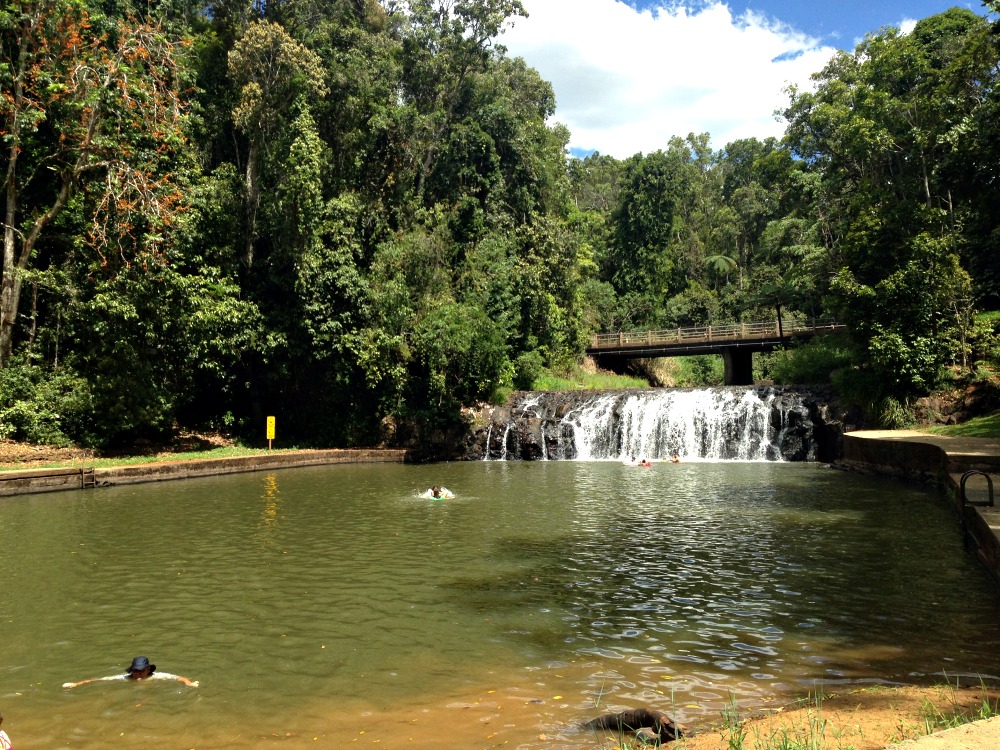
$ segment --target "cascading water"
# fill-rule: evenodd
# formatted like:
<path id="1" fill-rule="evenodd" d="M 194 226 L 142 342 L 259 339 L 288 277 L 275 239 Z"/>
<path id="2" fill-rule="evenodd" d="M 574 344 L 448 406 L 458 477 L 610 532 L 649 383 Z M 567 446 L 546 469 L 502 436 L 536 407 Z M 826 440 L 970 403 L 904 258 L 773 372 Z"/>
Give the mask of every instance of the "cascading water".
<path id="1" fill-rule="evenodd" d="M 666 458 L 676 453 L 681 458 L 752 460 L 775 460 L 779 455 L 780 433 L 773 428 L 771 422 L 774 394 L 769 392 L 763 396 L 753 391 L 735 392 L 717 389 L 690 391 L 668 391 L 630 395 L 622 401 L 610 395 L 601 398 L 591 406 L 569 415 L 562 421 L 573 429 L 578 460 L 642 457 L 653 459 Z"/>
<path id="2" fill-rule="evenodd" d="M 485 460 L 533 459 L 618 460 L 643 457 L 652 460 L 668 459 L 676 453 L 683 460 L 724 460 L 751 461 L 815 460 L 817 447 L 813 431 L 813 413 L 800 394 L 775 388 L 650 389 L 624 391 L 547 393 L 535 392 L 519 394 L 505 407 L 492 413 L 481 457 Z"/>

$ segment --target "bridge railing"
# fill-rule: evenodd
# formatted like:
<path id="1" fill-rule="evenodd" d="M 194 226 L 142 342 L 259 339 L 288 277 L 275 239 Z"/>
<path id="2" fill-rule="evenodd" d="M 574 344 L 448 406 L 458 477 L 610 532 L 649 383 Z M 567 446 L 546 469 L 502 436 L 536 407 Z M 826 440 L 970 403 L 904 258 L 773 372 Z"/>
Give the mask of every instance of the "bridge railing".
<path id="1" fill-rule="evenodd" d="M 689 342 L 736 341 L 747 339 L 756 339 L 779 335 L 779 325 L 776 321 L 740 323 L 656 330 L 597 334 L 593 336 L 591 348 L 596 349 L 635 346 L 670 344 Z M 843 327 L 832 319 L 803 320 L 793 318 L 788 320 L 783 320 L 780 329 L 780 335 L 787 337 L 803 333 L 826 333 Z"/>

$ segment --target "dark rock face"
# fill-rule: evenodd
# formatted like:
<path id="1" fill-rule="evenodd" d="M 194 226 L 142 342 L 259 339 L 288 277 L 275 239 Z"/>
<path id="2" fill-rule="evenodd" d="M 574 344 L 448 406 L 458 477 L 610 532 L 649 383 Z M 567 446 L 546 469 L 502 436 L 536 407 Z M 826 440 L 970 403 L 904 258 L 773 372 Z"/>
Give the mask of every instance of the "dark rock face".
<path id="1" fill-rule="evenodd" d="M 844 430 L 856 428 L 851 413 L 837 405 L 830 390 L 818 388 L 733 387 L 706 389 L 649 389 L 620 391 L 518 392 L 507 404 L 479 413 L 467 438 L 463 458 L 470 460 L 534 460 L 607 459 L 636 455 L 656 460 L 669 458 L 676 451 L 682 458 L 805 461 L 834 462 L 840 455 Z"/>

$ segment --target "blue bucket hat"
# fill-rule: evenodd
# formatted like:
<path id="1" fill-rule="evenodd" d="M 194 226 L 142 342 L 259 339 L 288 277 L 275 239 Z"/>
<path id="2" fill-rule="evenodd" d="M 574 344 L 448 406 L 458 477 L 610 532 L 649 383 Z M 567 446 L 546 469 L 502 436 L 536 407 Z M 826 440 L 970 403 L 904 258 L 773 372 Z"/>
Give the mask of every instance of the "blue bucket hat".
<path id="1" fill-rule="evenodd" d="M 131 666 L 126 671 L 127 674 L 134 670 L 142 671 L 149 667 L 151 675 L 155 671 L 156 666 L 151 664 L 146 656 L 138 656 L 133 659 Z"/>

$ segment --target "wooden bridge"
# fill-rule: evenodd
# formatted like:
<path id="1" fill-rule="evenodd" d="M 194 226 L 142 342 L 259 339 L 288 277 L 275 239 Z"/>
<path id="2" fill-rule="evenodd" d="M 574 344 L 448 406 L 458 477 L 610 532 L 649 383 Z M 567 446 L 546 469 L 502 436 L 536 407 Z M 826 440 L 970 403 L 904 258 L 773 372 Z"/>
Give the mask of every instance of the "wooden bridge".
<path id="1" fill-rule="evenodd" d="M 725 381 L 727 385 L 752 385 L 752 352 L 774 351 L 795 341 L 803 341 L 819 335 L 845 331 L 847 327 L 832 320 L 818 320 L 806 321 L 793 319 L 755 323 L 741 323 L 698 327 L 603 334 L 596 334 L 586 352 L 596 358 L 599 364 L 615 371 L 626 360 L 633 359 L 680 356 L 698 354 L 722 354 L 725 365 Z"/>

